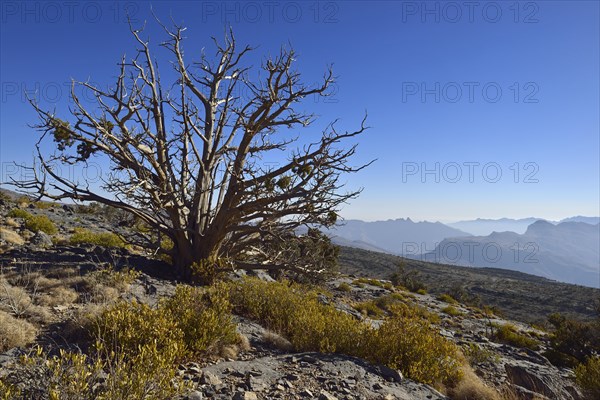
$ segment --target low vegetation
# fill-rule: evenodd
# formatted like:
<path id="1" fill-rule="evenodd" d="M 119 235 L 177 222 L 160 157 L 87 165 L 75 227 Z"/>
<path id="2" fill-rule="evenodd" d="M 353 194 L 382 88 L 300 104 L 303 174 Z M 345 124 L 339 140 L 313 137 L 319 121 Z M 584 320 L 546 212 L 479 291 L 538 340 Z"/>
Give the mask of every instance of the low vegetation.
<path id="1" fill-rule="evenodd" d="M 70 243 L 75 245 L 82 244 L 92 244 L 110 248 L 120 248 L 126 246 L 126 242 L 120 237 L 114 233 L 108 232 L 93 232 L 87 229 L 81 228 L 75 228 L 74 232 L 70 239 Z"/>
<path id="2" fill-rule="evenodd" d="M 57 227 L 51 219 L 44 215 L 36 215 L 25 219 L 25 228 L 26 228 L 34 232 L 43 232 L 47 234 L 52 235 L 56 234 L 58 231 Z"/>
<path id="3" fill-rule="evenodd" d="M 493 336 L 494 339 L 502 343 L 505 343 L 517 347 L 524 348 L 528 348 L 536 351 L 539 347 L 539 342 L 519 332 L 517 328 L 513 324 L 505 323 L 505 324 L 498 326 Z"/>
<path id="4" fill-rule="evenodd" d="M 590 399 L 596 399 L 600 398 L 600 356 L 596 355 L 588 358 L 586 361 L 575 368 L 576 381 Z"/>
<path id="5" fill-rule="evenodd" d="M 407 376 L 421 382 L 435 384 L 442 382 L 449 384 L 459 379 L 460 375 L 457 347 L 437 334 L 432 328 L 429 321 L 406 306 L 390 306 L 391 316 L 386 319 L 378 330 L 331 306 L 319 302 L 317 293 L 309 288 L 288 282 L 267 283 L 256 279 L 246 279 L 240 283 L 231 285 L 231 298 L 235 312 L 261 322 L 269 329 L 287 338 L 297 351 L 336 352 L 364 358 L 372 362 L 399 369 Z"/>

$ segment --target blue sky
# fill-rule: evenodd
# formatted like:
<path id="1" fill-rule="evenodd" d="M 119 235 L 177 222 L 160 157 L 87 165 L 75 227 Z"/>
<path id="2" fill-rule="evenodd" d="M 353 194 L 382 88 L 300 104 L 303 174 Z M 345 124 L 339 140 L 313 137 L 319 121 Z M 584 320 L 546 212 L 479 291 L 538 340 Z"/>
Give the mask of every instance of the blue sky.
<path id="1" fill-rule="evenodd" d="M 370 168 L 347 178 L 349 188 L 365 187 L 361 196 L 343 209 L 343 217 L 370 220 L 407 217 L 417 220 L 453 221 L 462 219 L 536 216 L 555 220 L 574 215 L 600 215 L 599 3 L 595 1 L 476 2 L 348 1 L 307 1 L 287 2 L 153 1 L 155 13 L 167 23 L 170 17 L 187 27 L 186 55 L 194 59 L 203 46 L 212 51 L 210 36 L 222 37 L 226 25 L 231 23 L 239 44 L 258 45 L 253 61 L 258 65 L 262 56 L 276 52 L 282 44 L 291 43 L 299 55 L 297 67 L 309 82 L 316 82 L 330 63 L 339 79 L 331 102 L 309 100 L 301 106 L 320 115 L 311 132 L 317 133 L 329 122 L 339 117 L 339 129 L 356 129 L 366 109 L 370 130 L 361 138 L 356 163 L 378 158 Z M 148 19 L 145 33 L 155 45 L 165 37 L 149 15 L 149 2 L 82 1 L 76 2 L 2 1 L 1 6 L 1 75 L 0 158 L 3 180 L 12 173 L 10 161 L 31 163 L 36 132 L 27 126 L 37 118 L 22 94 L 37 91 L 42 105 L 61 112 L 69 107 L 67 85 L 71 78 L 107 84 L 113 81 L 121 54 L 133 55 L 134 44 L 124 17 L 127 10 L 138 26 Z M 155 53 L 166 71 L 168 60 L 164 51 Z"/>

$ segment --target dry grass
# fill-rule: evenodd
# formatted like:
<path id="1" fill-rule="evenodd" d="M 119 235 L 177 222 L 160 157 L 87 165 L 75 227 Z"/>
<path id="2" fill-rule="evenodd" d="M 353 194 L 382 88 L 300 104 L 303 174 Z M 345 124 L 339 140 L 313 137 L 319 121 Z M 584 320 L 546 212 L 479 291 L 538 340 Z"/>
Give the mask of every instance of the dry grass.
<path id="1" fill-rule="evenodd" d="M 0 238 L 10 244 L 15 245 L 22 245 L 26 242 L 25 241 L 18 233 L 6 228 L 0 228 Z"/>
<path id="2" fill-rule="evenodd" d="M 9 217 L 7 217 L 4 222 L 5 225 L 9 227 L 17 228 L 21 226 L 22 225 L 13 218 Z"/>
<path id="3" fill-rule="evenodd" d="M 63 286 L 52 289 L 49 293 L 42 294 L 39 298 L 38 301 L 40 305 L 48 306 L 53 307 L 61 305 L 69 305 L 74 303 L 78 301 L 79 297 L 78 293 L 74 290 L 70 288 L 62 287 Z"/>
<path id="4" fill-rule="evenodd" d="M 451 391 L 451 398 L 454 400 L 501 400 L 503 399 L 498 392 L 484 383 L 475 373 L 470 366 L 464 365 L 462 369 L 463 375 L 462 379 L 458 383 Z"/>
<path id="5" fill-rule="evenodd" d="M 14 286 L 8 281 L 0 277 L 0 310 L 10 313 L 18 317 L 24 316 L 28 313 L 29 309 L 33 307 L 33 302 L 32 298 L 26 289 L 20 286 Z"/>
<path id="6" fill-rule="evenodd" d="M 16 318 L 8 313 L 0 310 L 0 353 L 15 347 L 22 347 L 34 341 L 37 333 L 35 326 L 24 320 Z"/>
<path id="7" fill-rule="evenodd" d="M 275 348 L 285 351 L 293 351 L 293 346 L 291 342 L 282 336 L 274 332 L 268 330 L 263 333 L 262 338 L 264 342 Z"/>

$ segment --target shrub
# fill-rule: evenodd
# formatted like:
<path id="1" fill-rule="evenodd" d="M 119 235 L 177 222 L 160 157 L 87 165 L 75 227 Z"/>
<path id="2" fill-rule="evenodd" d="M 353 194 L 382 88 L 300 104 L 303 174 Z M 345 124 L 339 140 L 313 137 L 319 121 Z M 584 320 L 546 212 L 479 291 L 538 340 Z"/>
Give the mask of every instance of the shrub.
<path id="1" fill-rule="evenodd" d="M 504 343 L 518 347 L 524 348 L 528 348 L 533 350 L 537 350 L 539 346 L 539 342 L 536 340 L 528 337 L 518 332 L 516 327 L 509 323 L 507 323 L 498 327 L 494 335 L 495 339 L 502 343 Z"/>
<path id="2" fill-rule="evenodd" d="M 7 217 L 17 218 L 21 218 L 26 219 L 32 217 L 32 214 L 22 209 L 16 208 L 13 209 L 8 212 Z"/>
<path id="3" fill-rule="evenodd" d="M 386 365 L 392 368 L 399 369 L 410 378 L 425 383 L 431 384 L 440 383 L 451 384 L 460 380 L 460 364 L 458 360 L 458 349 L 454 344 L 440 336 L 438 332 L 432 329 L 429 322 L 417 315 L 407 313 L 403 311 L 397 312 L 390 318 L 385 321 L 380 328 L 371 333 L 369 343 L 367 347 L 369 354 L 367 358 L 372 362 Z"/>
<path id="4" fill-rule="evenodd" d="M 4 228 L 0 228 L 0 238 L 6 242 L 12 244 L 17 245 L 21 245 L 25 243 L 24 239 L 17 233 L 11 230 Z"/>
<path id="5" fill-rule="evenodd" d="M 122 353 L 103 350 L 101 344 L 96 347 L 102 351 L 88 355 L 76 352 L 68 352 L 61 350 L 59 355 L 49 358 L 40 348 L 34 356 L 27 356 L 22 359 L 24 365 L 36 373 L 33 379 L 37 379 L 35 386 L 45 388 L 49 400 L 110 399 L 135 400 L 142 399 L 156 399 L 177 398 L 191 387 L 177 373 L 177 367 L 166 353 L 158 351 L 155 344 L 149 344 L 126 356 Z M 25 393 L 27 398 L 31 398 L 33 393 Z"/>
<path id="6" fill-rule="evenodd" d="M 438 300 L 451 304 L 456 304 L 459 302 L 451 296 L 447 294 L 442 294 L 437 297 Z"/>
<path id="7" fill-rule="evenodd" d="M 581 364 L 575 368 L 576 381 L 590 399 L 596 399 L 600 398 L 600 356 L 595 356 L 588 358 L 586 362 Z"/>
<path id="8" fill-rule="evenodd" d="M 481 347 L 475 343 L 469 343 L 468 346 L 464 349 L 464 353 L 468 360 L 470 364 L 480 364 L 484 363 L 497 362 L 499 361 L 499 357 L 496 353 L 491 350 L 486 349 Z"/>
<path id="9" fill-rule="evenodd" d="M 232 302 L 237 313 L 259 321 L 268 328 L 286 337 L 298 351 L 336 352 L 364 358 L 372 362 L 399 369 L 408 377 L 426 383 L 450 382 L 460 377 L 457 347 L 442 337 L 431 328 L 430 323 L 412 308 L 403 304 L 390 305 L 391 316 L 377 329 L 346 314 L 318 301 L 317 292 L 304 286 L 287 282 L 276 282 L 268 283 L 252 278 L 247 278 L 241 282 L 230 284 Z"/>
<path id="10" fill-rule="evenodd" d="M 416 293 L 422 295 L 428 294 L 427 293 L 426 289 L 422 288 L 421 288 L 417 290 Z"/>
<path id="11" fill-rule="evenodd" d="M 397 264 L 395 272 L 391 274 L 390 279 L 393 285 L 402 287 L 406 288 L 412 292 L 417 292 L 417 294 L 419 290 L 426 290 L 426 285 L 420 280 L 419 271 L 412 269 L 414 270 L 407 271 L 405 262 L 403 260 Z"/>
<path id="12" fill-rule="evenodd" d="M 16 387 L 0 378 L 0 400 L 11 400 L 19 398 L 21 398 L 21 391 Z"/>
<path id="13" fill-rule="evenodd" d="M 111 266 L 93 271 L 86 275 L 86 280 L 94 286 L 102 285 L 108 287 L 117 289 L 120 292 L 127 290 L 130 284 L 134 282 L 140 275 L 140 272 L 135 270 L 126 268 L 117 271 Z"/>
<path id="14" fill-rule="evenodd" d="M 442 312 L 451 316 L 458 316 L 462 315 L 462 312 L 457 309 L 456 307 L 452 306 L 447 306 L 442 309 Z"/>
<path id="15" fill-rule="evenodd" d="M 342 292 L 349 292 L 351 291 L 351 287 L 348 283 L 344 282 L 343 282 L 338 285 L 337 290 L 341 291 Z"/>
<path id="16" fill-rule="evenodd" d="M 34 204 L 36 208 L 41 209 L 47 209 L 52 208 L 58 206 L 58 204 L 53 202 L 39 201 L 36 202 L 32 204 Z"/>
<path id="17" fill-rule="evenodd" d="M 550 343 L 551 347 L 546 354 L 551 362 L 559 366 L 574 367 L 580 362 L 584 362 L 589 357 L 596 353 L 600 353 L 600 320 L 593 322 L 583 322 L 571 319 L 559 314 L 551 314 L 547 319 L 555 328 L 550 337 Z"/>
<path id="18" fill-rule="evenodd" d="M 122 238 L 115 234 L 111 232 L 107 232 L 97 233 L 91 231 L 83 228 L 75 228 L 75 232 L 70 239 L 71 244 L 77 245 L 80 244 L 92 244 L 110 248 L 121 248 L 126 246 L 125 242 Z"/>
<path id="19" fill-rule="evenodd" d="M 366 316 L 379 318 L 383 316 L 384 314 L 383 310 L 373 301 L 366 301 L 364 302 L 360 302 L 353 305 L 353 308 L 360 312 Z"/>
<path id="20" fill-rule="evenodd" d="M 169 314 L 176 322 L 177 327 L 182 331 L 184 341 L 189 351 L 196 353 L 210 351 L 218 347 L 236 343 L 238 339 L 236 328 L 231 315 L 231 305 L 228 298 L 227 288 L 222 285 L 216 285 L 208 290 L 181 285 L 176 288 L 174 296 L 165 300 L 160 309 L 164 313 Z"/>
<path id="21" fill-rule="evenodd" d="M 41 231 L 47 234 L 51 235 L 56 234 L 58 230 L 55 224 L 47 216 L 43 215 L 37 215 L 29 217 L 25 221 L 25 227 L 33 232 L 37 232 Z"/>
<path id="22" fill-rule="evenodd" d="M 162 310 L 154 309 L 145 304 L 122 301 L 107 309 L 98 316 L 92 327 L 92 335 L 98 340 L 97 345 L 104 349 L 118 353 L 135 355 L 141 349 L 151 345 L 156 346 L 155 350 L 160 351 L 172 357 L 172 362 L 175 362 L 177 357 L 185 353 L 186 349 L 183 339 L 183 332 L 179 329 L 173 318 Z"/>
<path id="23" fill-rule="evenodd" d="M 34 341 L 36 337 L 36 328 L 30 323 L 22 319 L 18 319 L 7 313 L 1 310 L 0 311 L 0 353 L 15 347 L 22 347 Z"/>

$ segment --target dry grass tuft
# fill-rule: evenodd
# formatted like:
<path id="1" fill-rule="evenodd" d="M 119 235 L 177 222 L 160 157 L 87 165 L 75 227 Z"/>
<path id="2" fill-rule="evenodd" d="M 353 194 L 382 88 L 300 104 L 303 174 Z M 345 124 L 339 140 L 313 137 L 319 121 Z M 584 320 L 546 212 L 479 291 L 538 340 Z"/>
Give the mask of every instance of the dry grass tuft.
<path id="1" fill-rule="evenodd" d="M 18 233 L 6 228 L 0 228 L 0 238 L 10 244 L 15 245 L 22 245 L 26 242 L 25 241 Z"/>
<path id="2" fill-rule="evenodd" d="M 24 320 L 16 318 L 6 312 L 0 310 L 0 353 L 15 347 L 22 347 L 34 341 L 37 333 L 36 328 L 30 323 Z"/>
<path id="3" fill-rule="evenodd" d="M 53 289 L 48 293 L 43 294 L 39 297 L 38 301 L 40 305 L 48 306 L 53 307 L 61 305 L 69 305 L 74 303 L 78 301 L 79 297 L 78 293 L 72 289 L 60 286 Z"/>
<path id="4" fill-rule="evenodd" d="M 263 341 L 273 347 L 285 351 L 293 351 L 293 346 L 291 342 L 282 336 L 274 332 L 270 331 L 265 331 L 262 336 Z"/>
<path id="5" fill-rule="evenodd" d="M 498 392 L 484 383 L 475 373 L 470 366 L 464 365 L 462 369 L 463 375 L 462 379 L 458 383 L 451 391 L 451 398 L 455 400 L 501 400 L 503 399 Z"/>
<path id="6" fill-rule="evenodd" d="M 242 351 L 247 351 L 251 350 L 251 345 L 249 340 L 247 336 L 243 334 L 238 334 L 238 342 L 237 344 L 241 352 Z"/>
<path id="7" fill-rule="evenodd" d="M 4 222 L 5 225 L 11 227 L 16 228 L 20 227 L 21 224 L 14 219 L 9 217 L 7 217 Z"/>

